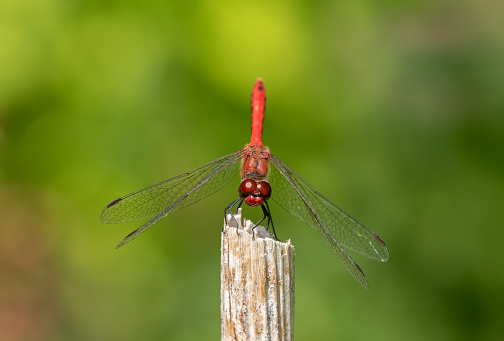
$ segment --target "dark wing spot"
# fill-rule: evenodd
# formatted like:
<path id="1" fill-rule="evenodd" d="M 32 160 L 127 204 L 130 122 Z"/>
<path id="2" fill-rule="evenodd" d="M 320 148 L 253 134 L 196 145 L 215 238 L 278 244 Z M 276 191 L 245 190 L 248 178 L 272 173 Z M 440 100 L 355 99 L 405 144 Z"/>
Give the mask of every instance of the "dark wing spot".
<path id="1" fill-rule="evenodd" d="M 127 235 L 124 239 L 125 239 L 133 235 L 137 230 L 134 231 Z"/>
<path id="2" fill-rule="evenodd" d="M 364 277 L 364 273 L 360 267 L 355 261 L 354 264 L 356 267 L 360 272 Z"/>
<path id="3" fill-rule="evenodd" d="M 122 198 L 118 198 L 120 199 L 117 199 L 108 204 L 107 207 L 108 208 L 120 202 L 121 200 L 122 202 Z"/>
<path id="4" fill-rule="evenodd" d="M 378 235 L 374 234 L 373 235 L 378 242 L 384 246 L 386 246 L 386 244 L 384 242 Z"/>

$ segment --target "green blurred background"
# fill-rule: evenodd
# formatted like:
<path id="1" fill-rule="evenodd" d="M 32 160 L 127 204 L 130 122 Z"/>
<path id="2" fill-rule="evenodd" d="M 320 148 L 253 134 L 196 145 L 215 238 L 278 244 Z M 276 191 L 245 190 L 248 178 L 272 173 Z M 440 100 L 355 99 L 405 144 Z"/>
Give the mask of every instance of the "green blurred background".
<path id="1" fill-rule="evenodd" d="M 107 203 L 122 195 L 189 170 L 242 147 L 250 138 L 249 96 L 256 77 L 264 77 L 268 100 L 264 138 L 271 151 L 314 185 L 319 190 L 380 235 L 389 245 L 390 260 L 383 264 L 355 255 L 371 285 L 367 291 L 348 275 L 318 234 L 272 203 L 278 236 L 291 239 L 297 250 L 295 340 L 501 340 L 504 302 L 503 215 L 504 201 L 504 36 L 503 3 L 498 1 L 164 1 L 121 1 L 1 0 L 0 9 L 0 340 L 216 340 L 220 338 L 219 293 L 219 248 L 224 206 L 236 197 L 238 180 L 210 198 L 167 218 L 120 251 L 113 248 L 128 233 L 142 224 L 102 225 L 98 216 Z M 248 208 L 244 215 L 256 219 L 261 212 Z"/>

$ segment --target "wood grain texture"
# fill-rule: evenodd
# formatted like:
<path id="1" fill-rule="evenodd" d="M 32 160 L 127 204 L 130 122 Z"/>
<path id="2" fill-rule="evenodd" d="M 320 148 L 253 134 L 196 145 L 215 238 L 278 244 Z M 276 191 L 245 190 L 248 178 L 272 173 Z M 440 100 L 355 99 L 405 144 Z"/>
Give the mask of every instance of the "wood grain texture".
<path id="1" fill-rule="evenodd" d="M 294 248 L 289 241 L 284 243 L 268 238 L 261 238 L 268 233 L 259 227 L 254 228 L 254 236 L 251 232 L 253 224 L 249 221 L 245 224 L 245 229 L 241 228 L 241 216 L 237 215 L 236 220 L 228 219 L 228 225 L 223 228 L 221 240 L 221 340 L 293 340 L 294 304 L 294 261 L 295 257 Z M 240 227 L 236 228 L 236 222 L 240 222 Z"/>

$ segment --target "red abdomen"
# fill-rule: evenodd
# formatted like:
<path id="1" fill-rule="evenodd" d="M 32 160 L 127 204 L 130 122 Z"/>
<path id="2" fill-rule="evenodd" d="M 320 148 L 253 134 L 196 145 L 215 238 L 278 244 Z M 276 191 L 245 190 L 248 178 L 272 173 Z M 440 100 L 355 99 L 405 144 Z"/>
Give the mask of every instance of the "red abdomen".
<path id="1" fill-rule="evenodd" d="M 264 115 L 266 99 L 264 85 L 262 79 L 258 78 L 255 84 L 251 95 L 252 125 L 252 132 L 250 146 L 263 146 L 262 137 L 262 132 Z"/>

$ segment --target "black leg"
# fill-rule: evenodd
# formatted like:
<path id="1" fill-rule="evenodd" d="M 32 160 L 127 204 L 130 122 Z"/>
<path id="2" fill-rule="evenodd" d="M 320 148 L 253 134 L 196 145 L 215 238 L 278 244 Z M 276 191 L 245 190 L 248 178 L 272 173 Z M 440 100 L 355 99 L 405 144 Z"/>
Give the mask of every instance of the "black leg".
<path id="1" fill-rule="evenodd" d="M 240 197 L 239 198 L 235 200 L 231 203 L 225 207 L 225 212 L 224 210 L 225 216 L 225 221 L 226 225 L 228 224 L 227 219 L 227 215 L 229 210 L 229 213 L 232 217 L 238 228 L 239 225 L 235 218 L 233 212 L 232 214 L 232 209 L 239 201 L 238 209 L 242 204 L 244 199 Z M 237 209 L 236 213 L 236 215 L 238 211 Z"/>
<path id="2" fill-rule="evenodd" d="M 273 230 L 273 234 L 275 239 L 278 240 L 274 227 L 270 210 L 269 206 L 267 202 L 264 202 L 261 206 L 264 215 L 262 219 L 253 227 L 253 229 L 260 224 L 268 217 L 266 230 L 269 231 L 269 230 L 270 222 Z"/>
<path id="3" fill-rule="evenodd" d="M 258 226 L 264 221 L 267 216 L 268 218 L 268 226 L 269 224 L 269 214 L 266 210 L 264 206 L 265 205 L 261 205 L 262 211 L 263 209 L 263 214 L 264 214 L 262 219 L 255 224 L 254 229 L 257 225 Z M 267 227 L 266 229 L 268 229 Z"/>
<path id="4" fill-rule="evenodd" d="M 269 228 L 270 222 L 273 232 L 274 237 L 276 240 L 280 240 L 277 237 L 272 218 L 271 212 L 267 200 L 266 202 L 265 200 L 264 205 L 262 205 L 263 211 L 265 215 L 266 218 L 266 216 L 268 217 L 267 228 L 265 229 L 269 230 Z M 263 219 L 264 221 L 264 218 Z"/>
<path id="5" fill-rule="evenodd" d="M 238 211 L 239 209 L 242 205 L 244 201 L 244 200 L 242 197 L 241 200 L 238 205 L 236 209 L 236 213 L 234 214 L 238 214 Z"/>

